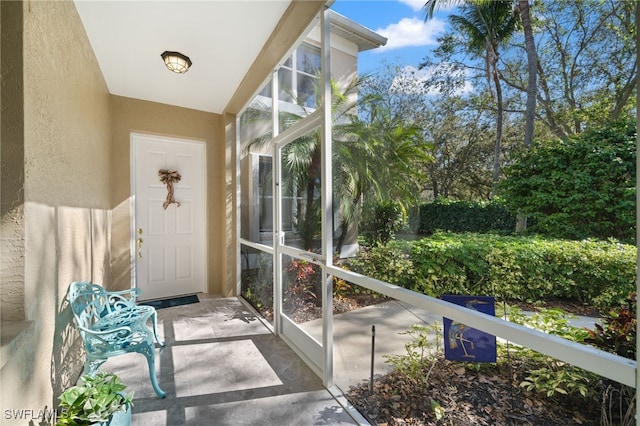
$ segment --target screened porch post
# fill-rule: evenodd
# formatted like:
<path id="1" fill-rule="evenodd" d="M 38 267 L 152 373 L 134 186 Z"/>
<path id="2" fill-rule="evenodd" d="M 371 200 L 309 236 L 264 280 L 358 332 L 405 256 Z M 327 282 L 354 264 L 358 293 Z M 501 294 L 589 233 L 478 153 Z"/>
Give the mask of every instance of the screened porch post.
<path id="1" fill-rule="evenodd" d="M 278 241 L 282 241 L 284 237 L 281 238 L 282 221 L 280 216 L 281 199 L 276 188 L 281 179 L 281 171 L 280 169 L 281 159 L 277 145 L 273 143 L 272 155 L 272 245 L 274 248 L 272 263 L 274 266 L 281 265 L 281 255 Z M 274 329 L 277 335 L 281 333 L 281 320 L 280 316 L 282 309 L 282 302 L 281 293 L 282 285 L 281 280 L 282 272 L 279 267 L 274 267 L 272 272 L 273 280 L 272 292 Z M 279 134 L 279 93 L 278 68 L 272 73 L 271 84 L 271 102 L 272 140 L 276 138 Z"/>
<path id="2" fill-rule="evenodd" d="M 332 98 L 330 76 L 330 21 L 327 8 L 321 13 L 321 51 L 322 107 L 323 111 L 321 148 L 322 162 L 322 251 L 324 255 L 323 278 L 323 365 L 323 384 L 328 388 L 334 386 L 333 373 L 333 317 L 332 313 L 333 299 L 333 277 L 328 272 L 327 267 L 332 267 L 333 251 L 333 207 L 332 203 L 333 197 L 332 160 Z"/>
<path id="3" fill-rule="evenodd" d="M 638 401 L 640 401 L 640 370 L 638 367 L 640 348 L 640 333 L 638 333 L 638 325 L 636 325 L 636 384 L 635 388 L 636 400 L 636 426 L 640 426 L 640 417 L 638 414 Z M 640 128 L 640 105 L 638 105 L 638 99 L 640 91 L 640 74 L 637 73 L 636 78 L 636 122 L 637 128 Z M 640 162 L 640 137 L 636 130 L 636 188 L 640 182 L 640 177 L 638 173 Z M 640 229 L 639 225 L 640 212 L 638 208 L 640 197 L 636 191 L 636 247 L 640 241 Z M 640 294 L 640 253 L 637 254 L 636 281 L 636 295 Z M 635 13 L 636 23 L 640 18 L 640 2 L 636 2 Z M 636 32 L 636 50 L 640 49 L 640 33 Z M 636 319 L 638 316 L 638 307 L 636 303 Z"/>

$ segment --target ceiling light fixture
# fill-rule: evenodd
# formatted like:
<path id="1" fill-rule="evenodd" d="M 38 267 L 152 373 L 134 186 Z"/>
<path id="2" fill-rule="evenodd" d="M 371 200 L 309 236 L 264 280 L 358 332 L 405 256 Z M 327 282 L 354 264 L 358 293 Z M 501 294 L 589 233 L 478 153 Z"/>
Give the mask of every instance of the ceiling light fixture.
<path id="1" fill-rule="evenodd" d="M 173 72 L 182 74 L 187 72 L 192 64 L 190 58 L 178 52 L 166 51 L 161 54 L 161 56 L 166 66 L 169 70 Z"/>

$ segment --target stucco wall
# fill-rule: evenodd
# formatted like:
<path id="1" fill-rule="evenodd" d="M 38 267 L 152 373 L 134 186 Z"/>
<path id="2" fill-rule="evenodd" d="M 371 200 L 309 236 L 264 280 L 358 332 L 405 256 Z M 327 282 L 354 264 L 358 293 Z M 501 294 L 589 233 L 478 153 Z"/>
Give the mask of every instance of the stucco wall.
<path id="1" fill-rule="evenodd" d="M 2 111 L 1 129 L 2 141 L 0 145 L 0 315 L 1 321 L 19 321 L 24 319 L 24 257 L 24 162 L 23 103 L 22 12 L 21 3 L 3 2 L 0 6 L 2 17 L 0 45 L 3 53 L 0 57 L 2 84 L 0 99 Z"/>
<path id="2" fill-rule="evenodd" d="M 28 424 L 24 419 L 15 419 L 4 410 L 32 409 L 37 410 L 50 409 L 58 404 L 55 396 L 77 379 L 82 364 L 77 337 L 65 299 L 68 284 L 74 280 L 107 281 L 109 276 L 110 192 L 110 144 L 111 138 L 109 100 L 107 88 L 75 7 L 71 1 L 55 2 L 21 2 L 23 16 L 24 106 L 24 181 L 20 188 L 24 193 L 24 275 L 23 279 L 24 303 L 24 318 L 34 322 L 8 349 L 0 371 L 2 424 Z"/>
<path id="3" fill-rule="evenodd" d="M 114 178 L 114 185 L 112 189 L 113 223 L 111 240 L 113 289 L 129 288 L 131 284 L 130 226 L 131 226 L 130 133 L 145 133 L 187 139 L 193 139 L 206 142 L 207 230 L 208 293 L 213 294 L 228 294 L 226 273 L 228 256 L 224 248 L 226 214 L 232 214 L 222 207 L 227 203 L 225 180 L 225 156 L 224 125 L 221 115 L 118 96 L 111 96 L 111 109 L 113 138 L 112 149 L 113 164 L 111 173 Z"/>

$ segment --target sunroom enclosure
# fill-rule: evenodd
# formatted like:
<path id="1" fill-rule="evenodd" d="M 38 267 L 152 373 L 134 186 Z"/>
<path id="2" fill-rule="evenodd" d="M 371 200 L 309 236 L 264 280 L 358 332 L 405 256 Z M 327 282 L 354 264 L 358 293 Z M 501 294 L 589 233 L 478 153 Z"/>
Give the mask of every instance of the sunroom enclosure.
<path id="1" fill-rule="evenodd" d="M 332 375 L 328 366 L 332 366 L 331 329 L 331 306 L 332 280 L 325 267 L 330 265 L 333 249 L 332 200 L 331 185 L 324 184 L 331 181 L 331 96 L 325 96 L 330 90 L 329 16 L 327 12 L 319 16 L 309 29 L 320 28 L 319 47 L 301 43 L 282 63 L 271 79 L 249 107 L 259 119 L 249 120 L 250 134 L 256 136 L 253 141 L 241 140 L 239 173 L 241 177 L 242 222 L 240 259 L 241 283 L 238 293 L 247 291 L 246 280 L 252 279 L 254 283 L 251 289 L 261 289 L 258 299 L 272 302 L 274 330 L 286 340 L 324 381 L 327 386 L 331 386 Z M 321 298 L 322 316 L 325 320 L 320 333 L 308 333 L 299 327 L 296 315 L 299 304 L 284 294 L 291 294 L 295 284 L 286 272 L 302 264 L 306 265 L 314 279 L 313 292 Z M 321 172 L 317 177 L 320 184 L 303 195 L 296 184 L 298 177 L 285 163 L 292 155 L 303 155 L 302 163 L 315 163 Z M 303 227 L 313 236 L 311 229 L 321 229 L 322 239 L 312 239 L 309 245 L 299 238 Z M 292 114 L 298 117 L 294 122 L 281 120 L 282 114 Z M 306 223 L 292 223 L 294 217 L 306 216 Z M 317 203 L 321 204 L 321 215 L 312 215 Z M 267 106 L 256 99 L 267 99 L 271 104 Z M 241 134 L 247 134 L 240 123 Z"/>
<path id="2" fill-rule="evenodd" d="M 242 130 L 242 114 L 239 119 L 238 164 L 240 212 L 238 283 L 238 294 L 250 294 L 273 314 L 271 321 L 274 332 L 286 340 L 322 379 L 326 387 L 331 388 L 339 380 L 334 375 L 334 340 L 332 304 L 334 278 L 373 291 L 414 308 L 425 310 L 434 315 L 473 325 L 477 329 L 526 347 L 626 385 L 637 389 L 637 362 L 584 345 L 521 326 L 377 280 L 351 272 L 334 265 L 334 242 L 337 217 L 333 202 L 332 155 L 332 117 L 330 93 L 330 50 L 329 17 L 327 11 L 318 18 L 320 29 L 320 99 L 319 108 L 311 111 L 298 104 L 307 113 L 294 122 L 284 121 L 279 94 L 287 93 L 279 84 L 285 82 L 279 70 L 275 70 L 270 84 L 271 103 L 262 110 L 270 114 L 270 121 L 253 121 L 254 134 L 249 138 Z M 310 139 L 319 145 L 319 185 L 313 187 L 318 193 L 296 192 L 287 164 L 294 148 L 310 147 Z M 322 324 L 321 331 L 314 333 L 297 322 L 292 277 L 304 266 L 304 273 L 316 280 L 311 288 L 296 289 L 300 291 L 312 291 L 321 302 Z M 305 245 L 300 237 L 311 224 L 320 228 L 320 237 Z M 310 202 L 320 202 L 319 215 L 311 222 L 303 222 L 299 219 L 310 209 Z M 257 105 L 256 100 L 245 108 L 245 114 Z M 289 63 L 292 52 L 280 64 Z M 265 224 L 265 218 L 271 218 L 271 224 Z"/>

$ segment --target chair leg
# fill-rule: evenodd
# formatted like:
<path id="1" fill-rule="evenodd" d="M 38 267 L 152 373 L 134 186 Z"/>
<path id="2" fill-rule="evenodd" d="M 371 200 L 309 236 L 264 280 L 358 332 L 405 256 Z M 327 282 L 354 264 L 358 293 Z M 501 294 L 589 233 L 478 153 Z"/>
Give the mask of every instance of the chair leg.
<path id="1" fill-rule="evenodd" d="M 157 320 L 157 314 L 155 311 L 151 316 L 152 325 L 153 329 L 154 337 L 155 341 L 162 347 L 165 346 L 165 342 L 160 340 L 158 335 Z"/>
<path id="2" fill-rule="evenodd" d="M 152 343 L 151 345 L 145 345 L 144 349 L 141 349 L 140 352 L 146 357 L 148 365 L 150 378 L 153 389 L 160 398 L 164 398 L 167 394 L 159 387 L 155 370 L 155 350 Z"/>

